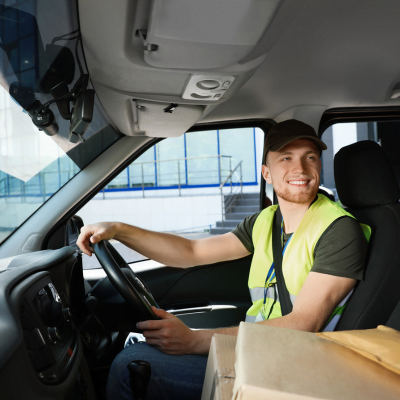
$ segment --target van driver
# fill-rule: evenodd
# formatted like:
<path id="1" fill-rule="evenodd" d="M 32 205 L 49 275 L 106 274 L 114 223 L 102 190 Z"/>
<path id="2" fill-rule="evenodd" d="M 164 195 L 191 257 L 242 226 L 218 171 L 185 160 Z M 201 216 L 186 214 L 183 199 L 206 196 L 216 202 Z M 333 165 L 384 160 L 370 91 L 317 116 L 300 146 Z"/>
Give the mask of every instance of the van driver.
<path id="1" fill-rule="evenodd" d="M 238 259 L 253 254 L 248 282 L 252 304 L 245 317 L 246 321 L 271 326 L 313 332 L 324 330 L 333 330 L 357 281 L 363 279 L 364 265 L 370 233 L 369 227 L 360 224 L 346 211 L 323 195 L 317 194 L 320 184 L 321 164 L 320 155 L 327 147 L 317 136 L 312 127 L 297 120 L 288 120 L 271 127 L 266 139 L 262 173 L 265 180 L 272 185 L 277 196 L 282 217 L 281 241 L 283 254 L 282 268 L 284 279 L 293 307 L 289 314 L 282 316 L 273 263 L 272 236 L 272 223 L 278 205 L 273 205 L 247 218 L 231 232 L 223 235 L 197 240 L 191 240 L 170 234 L 149 231 L 119 222 L 103 222 L 83 227 L 77 243 L 84 253 L 91 255 L 93 251 L 90 244 L 103 240 L 115 239 L 147 257 L 172 267 L 185 268 Z M 146 399 L 200 399 L 211 340 L 215 333 L 231 335 L 237 335 L 238 327 L 204 330 L 191 330 L 178 318 L 164 310 L 153 308 L 153 312 L 161 319 L 137 323 L 146 339 L 146 343 L 139 343 L 125 348 L 115 359 L 112 365 L 107 386 L 107 399 L 132 399 L 127 366 L 133 360 L 145 360 L 151 363 L 152 373 Z"/>

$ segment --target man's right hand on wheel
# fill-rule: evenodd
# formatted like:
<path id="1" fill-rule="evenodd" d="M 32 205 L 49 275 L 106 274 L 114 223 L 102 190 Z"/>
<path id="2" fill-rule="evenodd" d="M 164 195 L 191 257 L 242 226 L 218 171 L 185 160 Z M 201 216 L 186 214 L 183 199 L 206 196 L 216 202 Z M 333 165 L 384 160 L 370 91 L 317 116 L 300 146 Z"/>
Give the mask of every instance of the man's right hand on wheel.
<path id="1" fill-rule="evenodd" d="M 91 247 L 91 243 L 97 243 L 103 240 L 112 240 L 117 232 L 117 223 L 111 222 L 102 222 L 98 223 L 89 225 L 82 227 L 81 232 L 76 243 L 83 253 L 88 254 L 86 255 L 91 256 L 93 252 L 93 248 Z"/>

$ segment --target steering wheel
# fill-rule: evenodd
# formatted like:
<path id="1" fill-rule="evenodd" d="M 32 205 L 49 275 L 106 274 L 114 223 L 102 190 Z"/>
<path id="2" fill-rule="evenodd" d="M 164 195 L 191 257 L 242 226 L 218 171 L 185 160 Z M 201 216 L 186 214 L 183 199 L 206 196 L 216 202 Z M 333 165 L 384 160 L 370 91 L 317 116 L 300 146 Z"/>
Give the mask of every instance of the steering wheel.
<path id="1" fill-rule="evenodd" d="M 117 290 L 131 308 L 142 315 L 143 320 L 151 320 L 160 319 L 151 311 L 151 306 L 159 308 L 146 284 L 135 274 L 115 248 L 107 241 L 101 241 L 92 245 L 95 254 L 99 262 L 106 273 L 112 286 Z"/>

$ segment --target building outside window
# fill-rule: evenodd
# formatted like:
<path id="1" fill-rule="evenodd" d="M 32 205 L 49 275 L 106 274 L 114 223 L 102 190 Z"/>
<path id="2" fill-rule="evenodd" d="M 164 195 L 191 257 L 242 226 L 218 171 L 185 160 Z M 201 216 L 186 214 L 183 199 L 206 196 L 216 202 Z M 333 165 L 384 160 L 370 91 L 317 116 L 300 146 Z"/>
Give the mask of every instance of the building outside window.
<path id="1" fill-rule="evenodd" d="M 181 189 L 211 187 L 219 187 L 237 165 L 242 161 L 242 186 L 256 186 L 260 181 L 257 173 L 256 134 L 256 128 L 241 128 L 237 129 L 216 130 L 201 132 L 190 132 L 176 138 L 171 138 L 162 141 L 149 149 L 105 187 L 104 192 L 132 191 L 172 189 L 181 188 Z M 239 173 L 232 176 L 233 182 L 238 182 L 240 178 Z"/>

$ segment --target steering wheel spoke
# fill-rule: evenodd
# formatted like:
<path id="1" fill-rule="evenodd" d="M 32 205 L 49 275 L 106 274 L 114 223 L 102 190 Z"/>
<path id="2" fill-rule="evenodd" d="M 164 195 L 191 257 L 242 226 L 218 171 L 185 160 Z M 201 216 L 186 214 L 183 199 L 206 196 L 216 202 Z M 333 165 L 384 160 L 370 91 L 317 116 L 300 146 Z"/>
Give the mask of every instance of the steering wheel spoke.
<path id="1" fill-rule="evenodd" d="M 120 294 L 131 308 L 137 313 L 142 316 L 143 320 L 151 320 L 158 319 L 151 309 L 151 305 L 159 308 L 146 284 L 136 275 L 118 252 L 108 241 L 101 241 L 92 245 L 94 252 L 100 264 L 108 276 L 110 282 L 113 286 Z"/>

